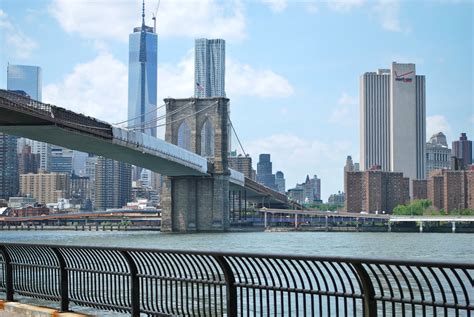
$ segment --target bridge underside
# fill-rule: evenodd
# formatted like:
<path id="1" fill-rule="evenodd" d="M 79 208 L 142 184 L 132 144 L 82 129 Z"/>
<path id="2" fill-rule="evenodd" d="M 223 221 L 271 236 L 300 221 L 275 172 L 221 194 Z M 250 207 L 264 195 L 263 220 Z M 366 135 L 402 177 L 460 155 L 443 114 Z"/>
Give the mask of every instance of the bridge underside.
<path id="1" fill-rule="evenodd" d="M 198 176 L 206 175 L 192 168 L 187 167 L 175 162 L 146 153 L 137 154 L 137 150 L 112 143 L 112 139 L 100 138 L 57 126 L 58 125 L 46 125 L 39 122 L 35 125 L 4 125 L 3 112 L 0 112 L 0 132 L 8 134 L 48 143 L 87 153 L 91 153 L 145 168 L 164 175 L 175 176 L 189 175 Z"/>

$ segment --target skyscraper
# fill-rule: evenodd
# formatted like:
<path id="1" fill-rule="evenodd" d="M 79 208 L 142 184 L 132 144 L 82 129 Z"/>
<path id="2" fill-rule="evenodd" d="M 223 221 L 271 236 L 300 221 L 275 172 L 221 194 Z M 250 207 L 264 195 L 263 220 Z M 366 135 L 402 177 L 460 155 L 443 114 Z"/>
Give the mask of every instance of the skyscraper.
<path id="1" fill-rule="evenodd" d="M 51 149 L 51 172 L 60 173 L 65 173 L 72 176 L 73 170 L 73 163 L 74 151 L 62 147 L 54 146 Z"/>
<path id="2" fill-rule="evenodd" d="M 263 185 L 272 189 L 277 190 L 275 180 L 275 174 L 272 173 L 272 164 L 270 156 L 270 154 L 260 154 L 259 157 L 259 161 L 257 164 L 257 182 Z"/>
<path id="3" fill-rule="evenodd" d="M 39 66 L 17 65 L 8 64 L 7 69 L 7 89 L 14 91 L 23 91 L 31 98 L 35 100 L 42 101 L 42 70 Z M 31 146 L 32 153 L 36 154 L 40 154 L 40 169 L 46 171 L 50 171 L 50 162 L 51 150 L 49 144 L 37 141 L 20 138 L 18 141 L 20 145 L 20 150 L 25 145 Z"/>
<path id="4" fill-rule="evenodd" d="M 6 134 L 0 133 L 0 199 L 7 199 L 12 196 L 17 196 L 19 189 L 19 174 L 18 169 L 17 146 L 17 138 Z"/>
<path id="5" fill-rule="evenodd" d="M 425 76 L 416 75 L 415 64 L 402 64 L 393 62 L 390 70 L 381 68 L 377 73 L 369 72 L 362 75 L 360 79 L 360 109 L 361 127 L 360 131 L 361 159 L 362 170 L 367 170 L 374 166 L 380 166 L 383 171 L 401 172 L 411 179 L 425 179 L 425 152 L 426 118 L 425 91 Z"/>
<path id="6" fill-rule="evenodd" d="M 275 175 L 275 181 L 278 192 L 282 193 L 284 194 L 286 190 L 285 180 L 284 175 L 284 173 L 280 171 L 277 171 Z"/>
<path id="7" fill-rule="evenodd" d="M 142 132 L 156 137 L 157 97 L 157 43 L 158 37 L 153 27 L 145 26 L 145 12 L 143 3 L 142 20 L 142 26 L 133 28 L 133 33 L 129 35 L 129 64 L 128 87 L 128 127 L 138 129 Z"/>
<path id="8" fill-rule="evenodd" d="M 457 159 L 461 159 L 461 165 L 462 163 L 461 169 L 466 169 L 468 165 L 472 164 L 472 141 L 468 140 L 466 133 L 461 133 L 459 140 L 455 141 L 452 142 L 452 155 L 456 157 Z"/>
<path id="9" fill-rule="evenodd" d="M 211 97 L 225 97 L 225 40 L 221 39 L 207 39 L 204 38 L 195 40 L 195 96 L 200 98 Z"/>
<path id="10" fill-rule="evenodd" d="M 24 91 L 32 99 L 40 101 L 42 100 L 42 72 L 41 68 L 37 66 L 21 65 L 16 65 L 8 64 L 7 69 L 7 89 L 10 90 Z"/>
<path id="11" fill-rule="evenodd" d="M 95 209 L 104 210 L 108 208 L 120 208 L 126 205 L 126 204 L 131 198 L 131 165 L 102 157 L 98 157 L 97 159 L 95 181 Z"/>

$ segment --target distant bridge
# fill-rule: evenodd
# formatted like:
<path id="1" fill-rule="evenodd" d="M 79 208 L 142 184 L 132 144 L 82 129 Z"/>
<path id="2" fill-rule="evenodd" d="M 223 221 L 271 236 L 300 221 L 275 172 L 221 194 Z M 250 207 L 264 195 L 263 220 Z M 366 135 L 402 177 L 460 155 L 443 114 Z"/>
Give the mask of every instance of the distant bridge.
<path id="1" fill-rule="evenodd" d="M 245 191 L 246 200 L 265 201 L 268 205 L 291 206 L 286 196 L 251 180 L 239 172 L 228 168 L 227 156 L 229 151 L 227 142 L 228 112 L 228 99 L 222 98 L 189 99 L 185 100 L 167 99 L 167 135 L 166 141 L 142 133 L 113 126 L 106 122 L 56 106 L 42 103 L 6 90 L 0 90 L 0 132 L 53 144 L 71 149 L 94 154 L 142 167 L 166 176 L 169 183 L 165 185 L 164 191 L 165 203 L 163 209 L 165 231 L 224 230 L 229 227 L 229 191 Z M 198 122 L 201 118 L 214 119 L 215 139 L 215 159 L 211 161 L 197 154 L 197 149 L 187 150 L 177 146 L 177 124 L 194 120 L 192 136 L 200 139 L 200 133 L 196 133 Z M 192 103 L 193 107 L 187 107 L 186 111 L 195 111 L 191 114 L 181 111 L 183 102 Z M 196 188 L 211 190 L 210 197 L 203 192 L 196 198 Z M 207 199 L 210 203 L 200 203 L 201 199 Z M 209 208 L 211 214 L 204 215 Z"/>

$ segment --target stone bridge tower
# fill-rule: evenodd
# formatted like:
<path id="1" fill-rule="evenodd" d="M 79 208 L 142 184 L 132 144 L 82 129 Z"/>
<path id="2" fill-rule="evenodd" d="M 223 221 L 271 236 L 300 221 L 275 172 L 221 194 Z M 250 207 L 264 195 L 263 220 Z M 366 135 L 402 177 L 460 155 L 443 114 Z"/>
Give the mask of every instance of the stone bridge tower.
<path id="1" fill-rule="evenodd" d="M 211 173 L 207 176 L 165 177 L 162 192 L 161 202 L 162 208 L 162 232 L 222 231 L 229 228 L 229 178 L 230 174 L 228 164 L 229 142 L 229 122 L 228 115 L 229 99 L 222 97 L 209 98 L 165 99 L 167 113 L 165 140 L 204 157 L 208 158 Z"/>

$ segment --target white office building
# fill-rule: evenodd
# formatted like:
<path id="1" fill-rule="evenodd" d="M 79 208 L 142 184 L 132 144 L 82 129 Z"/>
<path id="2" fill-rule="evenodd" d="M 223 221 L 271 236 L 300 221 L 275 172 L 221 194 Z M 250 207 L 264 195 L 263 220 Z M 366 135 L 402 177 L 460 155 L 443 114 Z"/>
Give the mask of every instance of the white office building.
<path id="1" fill-rule="evenodd" d="M 428 176 L 431 171 L 438 169 L 450 169 L 451 163 L 451 148 L 450 150 L 447 143 L 446 136 L 441 132 L 434 134 L 426 144 L 426 176 Z"/>
<path id="2" fill-rule="evenodd" d="M 416 75 L 415 64 L 402 64 L 393 62 L 390 69 L 380 69 L 376 72 L 367 72 L 360 77 L 360 143 L 361 169 L 366 170 L 378 165 L 385 171 L 400 172 L 411 179 L 425 179 L 425 156 L 426 122 L 425 79 L 424 75 Z"/>

